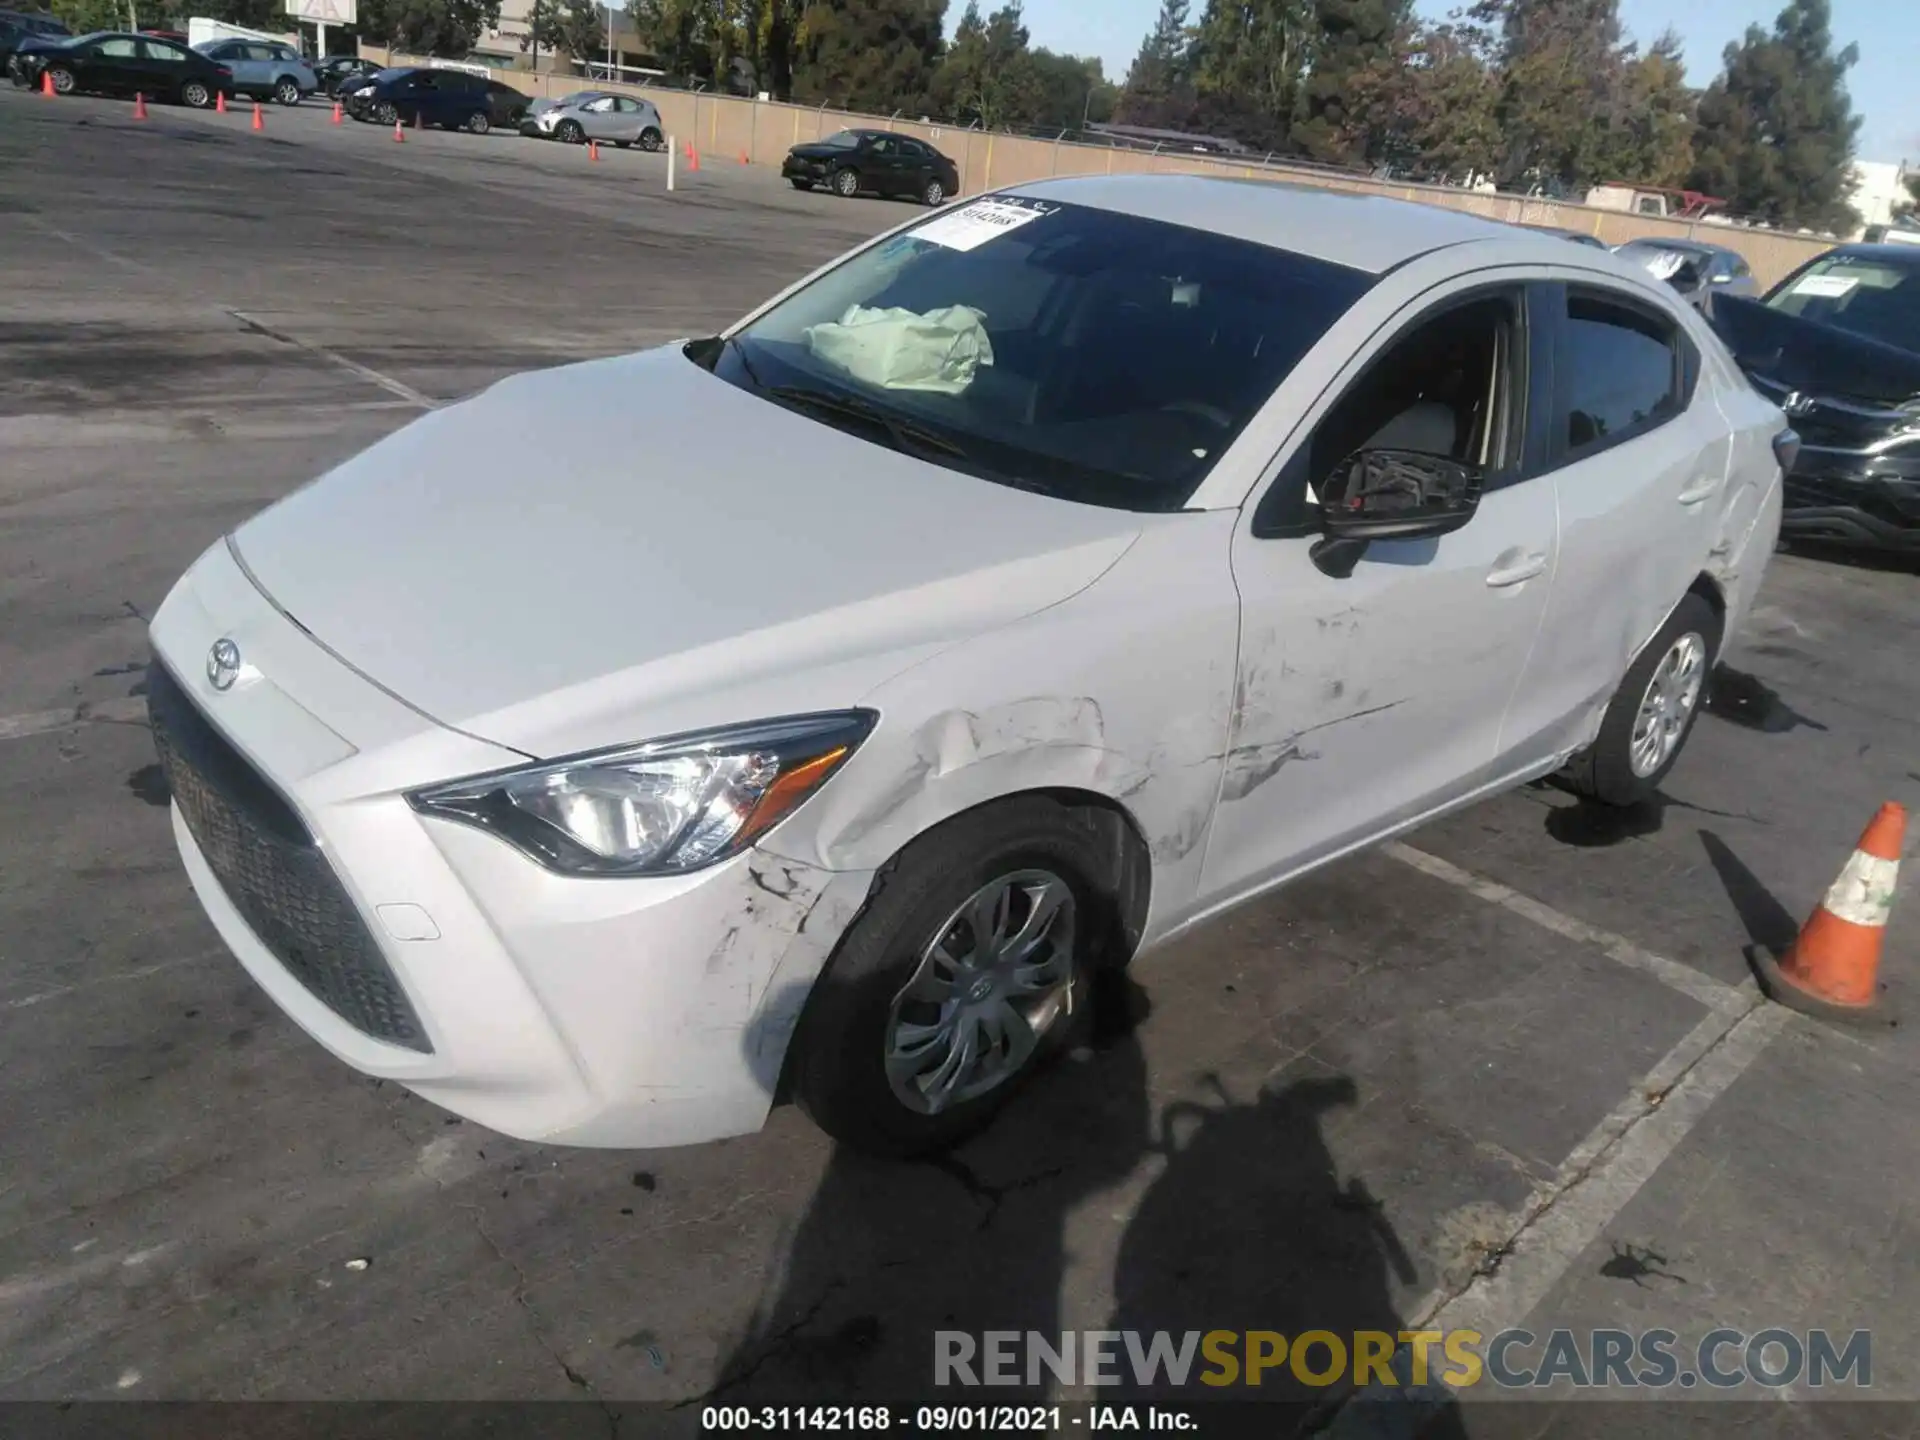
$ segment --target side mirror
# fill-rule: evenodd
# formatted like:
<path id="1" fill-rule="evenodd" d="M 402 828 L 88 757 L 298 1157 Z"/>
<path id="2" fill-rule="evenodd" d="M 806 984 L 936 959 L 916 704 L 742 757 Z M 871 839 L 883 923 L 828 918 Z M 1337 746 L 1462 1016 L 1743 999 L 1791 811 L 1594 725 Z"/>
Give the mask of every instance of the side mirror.
<path id="1" fill-rule="evenodd" d="M 1437 537 L 1462 527 L 1472 517 L 1483 489 L 1484 473 L 1477 467 L 1423 452 L 1389 449 L 1370 449 L 1356 452 L 1336 469 L 1323 488 L 1320 510 L 1325 536 L 1314 545 L 1309 555 L 1324 572 L 1339 579 L 1348 575 L 1372 540 Z"/>

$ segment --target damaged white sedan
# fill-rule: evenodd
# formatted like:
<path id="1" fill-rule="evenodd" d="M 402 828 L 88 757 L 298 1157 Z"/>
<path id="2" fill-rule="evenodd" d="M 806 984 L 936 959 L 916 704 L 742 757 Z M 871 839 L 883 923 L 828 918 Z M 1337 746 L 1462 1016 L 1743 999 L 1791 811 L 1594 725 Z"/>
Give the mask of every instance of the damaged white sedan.
<path id="1" fill-rule="evenodd" d="M 1719 646 L 1752 601 L 1778 529 L 1781 460 L 1797 442 L 1692 310 L 1638 266 L 1470 216 L 1379 199 L 1181 176 L 1044 181 L 905 225 L 819 271 L 719 337 L 512 378 L 416 422 L 242 526 L 200 559 L 155 616 L 151 709 L 186 870 L 219 933 L 274 1000 L 340 1059 L 510 1135 L 587 1146 L 655 1147 L 754 1131 L 785 1092 L 845 1142 L 891 1154 L 937 1148 L 978 1125 L 1075 1031 L 1088 978 L 1306 870 L 1490 793 L 1556 771 L 1602 802 L 1646 797 L 1676 760 Z"/>

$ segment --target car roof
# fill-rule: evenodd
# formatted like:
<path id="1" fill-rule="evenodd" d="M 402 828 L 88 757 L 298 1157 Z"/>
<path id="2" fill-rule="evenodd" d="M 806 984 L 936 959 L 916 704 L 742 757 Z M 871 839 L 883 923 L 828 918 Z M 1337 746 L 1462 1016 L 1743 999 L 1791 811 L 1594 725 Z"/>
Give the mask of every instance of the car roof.
<path id="1" fill-rule="evenodd" d="M 1565 259 L 1565 241 L 1539 232 L 1460 211 L 1379 196 L 1326 190 L 1292 183 L 1178 174 L 1063 177 L 1010 187 L 1013 193 L 1099 208 L 1149 219 L 1204 229 L 1379 275 L 1417 257 L 1456 244 L 1488 240 L 1539 244 L 1543 261 Z"/>

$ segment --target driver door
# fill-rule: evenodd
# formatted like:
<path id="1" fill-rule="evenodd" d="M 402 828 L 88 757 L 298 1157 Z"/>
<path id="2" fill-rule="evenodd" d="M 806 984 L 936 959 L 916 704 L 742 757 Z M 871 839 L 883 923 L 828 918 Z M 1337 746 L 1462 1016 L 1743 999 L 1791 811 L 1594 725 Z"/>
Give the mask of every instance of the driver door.
<path id="1" fill-rule="evenodd" d="M 1465 797 L 1521 763 L 1502 752 L 1502 721 L 1527 664 L 1546 610 L 1558 545 L 1555 491 L 1542 469 L 1545 409 L 1550 403 L 1551 334 L 1527 324 L 1532 287 L 1523 281 L 1490 286 L 1483 280 L 1430 292 L 1379 333 L 1322 398 L 1236 532 L 1231 559 L 1242 607 L 1238 677 L 1222 790 L 1203 871 L 1202 890 L 1215 903 L 1259 888 Z M 1315 564 L 1319 491 L 1352 453 L 1379 448 L 1438 454 L 1482 469 L 1485 487 L 1474 513 L 1461 528 L 1436 537 L 1371 542 L 1344 579 Z"/>

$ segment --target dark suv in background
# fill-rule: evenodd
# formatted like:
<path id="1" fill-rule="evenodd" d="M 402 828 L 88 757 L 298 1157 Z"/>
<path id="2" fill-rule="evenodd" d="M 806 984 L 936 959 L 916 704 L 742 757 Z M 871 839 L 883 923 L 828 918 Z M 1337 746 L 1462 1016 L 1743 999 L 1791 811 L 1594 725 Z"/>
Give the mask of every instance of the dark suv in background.
<path id="1" fill-rule="evenodd" d="M 0 9 L 0 68 L 6 68 L 12 73 L 11 59 L 22 41 L 37 38 L 67 38 L 71 33 L 68 26 L 52 14 L 31 13 Z"/>
<path id="2" fill-rule="evenodd" d="M 1722 295 L 1716 299 L 1711 319 L 1755 387 L 1781 407 L 1802 442 L 1786 487 L 1782 535 L 1920 554 L 1920 245 L 1862 244 L 1836 247 L 1799 268 L 1758 301 Z"/>

